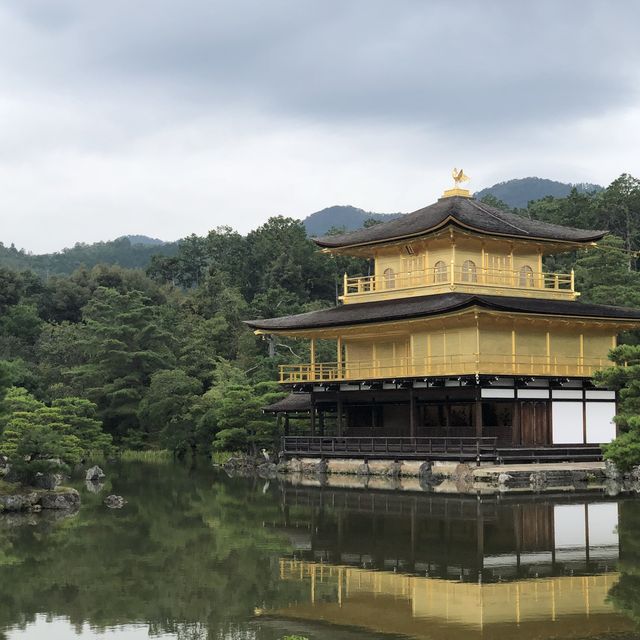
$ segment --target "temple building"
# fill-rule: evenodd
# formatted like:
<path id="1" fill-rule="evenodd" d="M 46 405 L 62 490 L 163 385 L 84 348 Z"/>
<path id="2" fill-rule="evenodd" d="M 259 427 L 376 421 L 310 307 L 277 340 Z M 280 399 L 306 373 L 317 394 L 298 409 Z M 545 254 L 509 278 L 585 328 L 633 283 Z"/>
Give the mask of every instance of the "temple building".
<path id="1" fill-rule="evenodd" d="M 352 277 L 345 273 L 340 306 L 302 314 L 247 322 L 259 334 L 278 334 L 310 341 L 310 362 L 280 366 L 280 381 L 293 395 L 268 409 L 285 416 L 306 416 L 306 432 L 285 438 L 284 453 L 327 457 L 357 454 L 375 458 L 435 458 L 439 457 L 523 459 L 586 459 L 600 456 L 600 445 L 615 437 L 616 392 L 593 387 L 592 373 L 609 364 L 608 355 L 620 332 L 639 327 L 640 311 L 579 302 L 573 274 L 545 272 L 544 257 L 591 247 L 607 232 L 560 226 L 511 214 L 478 201 L 457 184 L 433 204 L 388 222 L 348 233 L 314 240 L 324 253 L 370 259 L 373 275 Z M 316 354 L 319 341 L 333 341 L 336 356 L 331 363 L 317 360 Z"/>

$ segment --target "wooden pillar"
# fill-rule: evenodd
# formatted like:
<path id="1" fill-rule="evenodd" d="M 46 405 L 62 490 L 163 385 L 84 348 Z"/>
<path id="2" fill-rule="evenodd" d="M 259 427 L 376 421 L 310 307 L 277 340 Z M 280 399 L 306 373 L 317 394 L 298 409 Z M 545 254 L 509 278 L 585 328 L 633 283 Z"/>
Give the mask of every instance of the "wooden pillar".
<path id="1" fill-rule="evenodd" d="M 339 390 L 337 392 L 337 436 L 342 438 L 343 432 L 343 404 L 341 394 Z"/>
<path id="2" fill-rule="evenodd" d="M 483 435 L 483 423 L 482 408 L 481 391 L 478 386 L 474 407 L 474 418 L 475 436 L 479 438 Z"/>
<path id="3" fill-rule="evenodd" d="M 337 342 L 337 359 L 338 379 L 344 379 L 343 364 L 343 354 L 342 337 L 338 335 Z"/>
<path id="4" fill-rule="evenodd" d="M 315 361 L 316 357 L 315 350 L 315 339 L 311 337 L 310 344 L 310 364 L 311 374 L 310 379 L 314 381 L 316 377 L 315 372 Z"/>
<path id="5" fill-rule="evenodd" d="M 284 414 L 284 435 L 288 437 L 290 430 L 290 419 L 288 414 Z"/>
<path id="6" fill-rule="evenodd" d="M 322 437 L 323 436 L 325 435 L 325 412 L 321 409 L 319 407 L 318 412 L 319 433 Z"/>
<path id="7" fill-rule="evenodd" d="M 520 413 L 520 404 L 517 399 L 513 402 L 512 417 L 512 443 L 515 445 L 521 444 L 521 436 Z"/>
<path id="8" fill-rule="evenodd" d="M 311 393 L 311 399 L 310 422 L 310 434 L 312 437 L 316 435 L 316 410 L 315 401 Z"/>
<path id="9" fill-rule="evenodd" d="M 410 437 L 415 439 L 416 435 L 416 404 L 415 393 L 413 387 L 409 387 L 409 417 Z"/>

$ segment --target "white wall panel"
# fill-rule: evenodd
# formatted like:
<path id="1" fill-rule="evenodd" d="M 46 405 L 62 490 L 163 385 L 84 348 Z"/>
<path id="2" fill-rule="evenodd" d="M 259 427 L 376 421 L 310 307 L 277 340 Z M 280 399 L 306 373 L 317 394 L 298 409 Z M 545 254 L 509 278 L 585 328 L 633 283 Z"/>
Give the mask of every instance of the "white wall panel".
<path id="1" fill-rule="evenodd" d="M 587 442 L 592 443 L 607 443 L 614 439 L 616 434 L 616 427 L 613 421 L 616 411 L 615 402 L 586 402 L 586 426 Z"/>
<path id="2" fill-rule="evenodd" d="M 494 388 L 496 389 L 487 388 L 481 389 L 481 396 L 484 398 L 514 398 L 515 393 L 514 389 Z"/>
<path id="3" fill-rule="evenodd" d="M 517 393 L 519 398 L 549 399 L 549 390 L 543 389 L 519 389 Z"/>
<path id="4" fill-rule="evenodd" d="M 586 546 L 585 505 L 554 505 L 554 536 L 556 555 L 556 559 L 572 559 L 586 555 Z"/>
<path id="5" fill-rule="evenodd" d="M 616 395 L 615 391 L 605 390 L 586 390 L 586 400 L 615 400 Z"/>
<path id="6" fill-rule="evenodd" d="M 584 442 L 583 427 L 583 402 L 552 402 L 552 444 L 580 444 Z"/>
<path id="7" fill-rule="evenodd" d="M 612 502 L 608 503 L 593 503 L 588 505 L 589 539 L 589 547 L 603 547 L 607 546 L 617 547 L 619 543 L 617 530 L 618 524 L 618 506 L 617 502 Z"/>

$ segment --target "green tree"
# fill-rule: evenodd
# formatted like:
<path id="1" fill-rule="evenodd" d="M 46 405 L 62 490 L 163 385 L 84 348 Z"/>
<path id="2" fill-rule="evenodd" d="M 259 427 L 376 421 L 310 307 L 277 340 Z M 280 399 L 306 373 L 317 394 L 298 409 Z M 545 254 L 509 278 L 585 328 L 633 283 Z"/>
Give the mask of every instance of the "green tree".
<path id="1" fill-rule="evenodd" d="M 632 345 L 622 345 L 611 351 L 610 357 L 615 365 L 595 373 L 595 384 L 619 391 L 618 411 L 615 420 L 621 434 L 612 442 L 604 447 L 605 458 L 612 460 L 621 470 L 627 471 L 636 465 L 640 464 L 640 346 Z"/>
<path id="2" fill-rule="evenodd" d="M 582 301 L 631 307 L 640 307 L 640 273 L 628 270 L 628 255 L 624 249 L 622 238 L 610 235 L 605 237 L 597 246 L 586 251 L 575 263 L 576 288 L 581 292 Z"/>
<path id="3" fill-rule="evenodd" d="M 140 292 L 132 291 L 122 294 L 112 289 L 99 288 L 84 310 L 85 325 L 82 338 L 83 364 L 68 370 L 66 374 L 75 386 L 82 389 L 84 395 L 96 403 L 107 431 L 120 440 L 130 438 L 130 445 L 143 446 L 139 431 L 138 408 L 153 375 L 156 371 L 172 368 L 175 364 L 175 350 L 176 340 L 160 323 L 158 312 L 149 299 Z"/>
<path id="4" fill-rule="evenodd" d="M 199 380 L 190 376 L 185 372 L 179 369 L 158 371 L 152 375 L 149 388 L 141 402 L 138 414 L 141 426 L 147 434 L 146 438 L 149 443 L 157 443 L 161 434 L 163 442 L 177 453 L 185 453 L 188 449 L 195 450 L 196 442 L 195 438 L 185 440 L 185 427 L 187 422 L 195 429 L 195 421 L 191 414 L 193 408 L 202 392 L 202 385 Z M 179 431 L 180 435 L 173 433 L 175 429 Z"/>

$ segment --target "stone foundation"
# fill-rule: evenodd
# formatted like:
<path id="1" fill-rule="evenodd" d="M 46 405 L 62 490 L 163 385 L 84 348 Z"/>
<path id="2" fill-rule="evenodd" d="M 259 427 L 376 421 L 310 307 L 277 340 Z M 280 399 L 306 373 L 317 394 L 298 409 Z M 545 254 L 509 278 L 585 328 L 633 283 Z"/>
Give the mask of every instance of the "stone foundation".
<path id="1" fill-rule="evenodd" d="M 620 482 L 611 478 L 611 471 L 605 468 L 604 463 L 559 463 L 510 465 L 480 464 L 463 464 L 456 462 L 424 462 L 412 460 L 368 460 L 355 458 L 322 460 L 311 458 L 295 458 L 282 462 L 278 467 L 278 472 L 287 474 L 289 482 L 304 486 L 323 486 L 341 488 L 361 488 L 401 491 L 431 491 L 441 493 L 474 494 L 492 494 L 506 492 L 566 492 L 591 489 L 609 493 L 616 491 L 629 491 L 640 492 L 640 469 L 636 480 Z"/>

